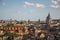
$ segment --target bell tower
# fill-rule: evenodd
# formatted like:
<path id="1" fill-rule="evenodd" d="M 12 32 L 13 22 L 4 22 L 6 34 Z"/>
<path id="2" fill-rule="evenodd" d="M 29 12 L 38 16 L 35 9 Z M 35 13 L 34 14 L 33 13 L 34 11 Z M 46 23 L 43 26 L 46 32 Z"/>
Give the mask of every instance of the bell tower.
<path id="1" fill-rule="evenodd" d="M 49 11 L 47 18 L 46 17 L 46 22 L 49 26 L 51 24 L 52 20 L 51 15 L 50 17 L 50 13 Z"/>

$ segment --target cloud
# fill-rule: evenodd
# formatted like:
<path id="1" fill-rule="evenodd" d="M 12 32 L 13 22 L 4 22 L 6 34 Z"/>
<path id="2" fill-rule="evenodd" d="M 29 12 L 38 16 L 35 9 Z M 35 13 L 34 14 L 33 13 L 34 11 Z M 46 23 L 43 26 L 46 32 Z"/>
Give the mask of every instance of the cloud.
<path id="1" fill-rule="evenodd" d="M 54 3 L 50 6 L 53 8 L 60 8 L 59 1 L 60 3 L 60 0 L 53 0 L 50 2 Z"/>
<path id="2" fill-rule="evenodd" d="M 58 4 L 59 3 L 55 0 L 50 1 L 54 4 Z"/>
<path id="3" fill-rule="evenodd" d="M 6 4 L 7 3 L 3 2 L 2 5 L 5 6 Z"/>
<path id="4" fill-rule="evenodd" d="M 59 1 L 60 1 L 60 0 L 57 0 Z"/>
<path id="5" fill-rule="evenodd" d="M 42 4 L 35 4 L 35 7 L 42 8 L 46 7 Z"/>
<path id="6" fill-rule="evenodd" d="M 51 5 L 52 8 L 60 8 L 60 6 L 56 5 Z"/>
<path id="7" fill-rule="evenodd" d="M 54 0 L 56 1 L 60 1 L 60 0 Z"/>
<path id="8" fill-rule="evenodd" d="M 33 6 L 35 4 L 27 2 L 26 2 L 24 3 L 28 6 Z"/>
<path id="9" fill-rule="evenodd" d="M 37 4 L 26 2 L 24 3 L 24 7 L 26 7 L 31 6 L 39 8 L 44 8 L 45 6 L 46 5 L 35 3 Z"/>
<path id="10" fill-rule="evenodd" d="M 51 0 L 51 1 L 53 4 L 57 4 L 60 3 L 60 0 Z"/>
<path id="11" fill-rule="evenodd" d="M 28 6 L 24 5 L 25 8 L 28 8 L 26 7 Z"/>

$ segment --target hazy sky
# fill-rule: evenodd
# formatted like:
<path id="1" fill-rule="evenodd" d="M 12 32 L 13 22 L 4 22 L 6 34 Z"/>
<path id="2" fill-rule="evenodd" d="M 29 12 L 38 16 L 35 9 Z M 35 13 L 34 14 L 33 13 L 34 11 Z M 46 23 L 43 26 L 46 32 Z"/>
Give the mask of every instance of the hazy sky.
<path id="1" fill-rule="evenodd" d="M 60 19 L 60 0 L 0 0 L 0 19 L 9 19 L 13 18 L 11 19 L 22 20 L 28 20 L 28 19 L 32 20 L 36 20 L 41 19 L 42 20 L 46 19 L 46 17 L 50 11 L 50 13 L 52 18 L 55 19 Z"/>

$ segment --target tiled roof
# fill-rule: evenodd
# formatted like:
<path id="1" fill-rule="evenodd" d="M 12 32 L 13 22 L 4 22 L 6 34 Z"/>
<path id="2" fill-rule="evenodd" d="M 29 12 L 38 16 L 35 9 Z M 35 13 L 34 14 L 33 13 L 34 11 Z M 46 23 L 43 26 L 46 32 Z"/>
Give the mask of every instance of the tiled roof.
<path id="1" fill-rule="evenodd" d="M 4 24 L 0 23 L 0 27 L 1 26 Z"/>

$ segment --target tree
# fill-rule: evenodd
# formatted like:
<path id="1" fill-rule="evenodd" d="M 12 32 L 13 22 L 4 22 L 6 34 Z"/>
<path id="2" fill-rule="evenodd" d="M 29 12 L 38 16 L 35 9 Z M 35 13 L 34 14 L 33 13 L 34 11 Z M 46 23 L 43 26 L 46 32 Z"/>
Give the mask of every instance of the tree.
<path id="1" fill-rule="evenodd" d="M 5 35 L 1 34 L 0 37 L 2 37 L 2 40 L 3 40 L 3 36 Z"/>
<path id="2" fill-rule="evenodd" d="M 3 35 L 8 36 L 17 36 L 17 34 L 15 33 L 11 33 L 8 31 Z"/>
<path id="3" fill-rule="evenodd" d="M 44 38 L 37 38 L 37 40 L 44 40 Z"/>
<path id="4" fill-rule="evenodd" d="M 14 37 L 19 36 L 15 33 L 10 33 L 8 30 L 4 35 L 4 36 L 8 36 L 7 40 L 14 40 Z"/>
<path id="5" fill-rule="evenodd" d="M 21 40 L 27 40 L 27 35 L 23 35 L 23 39 Z"/>

